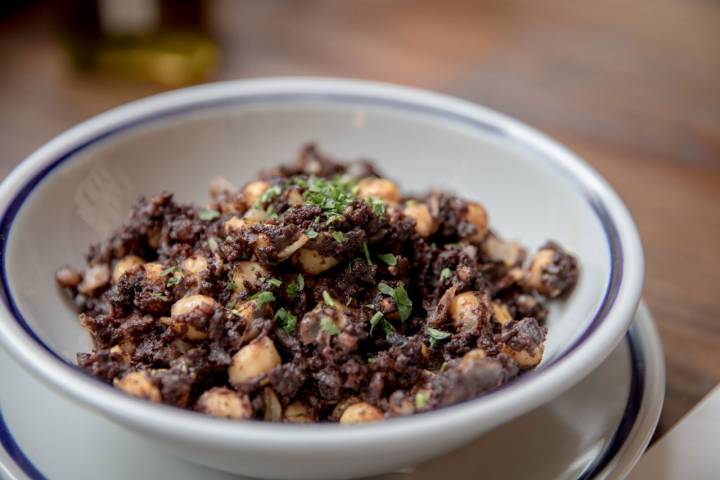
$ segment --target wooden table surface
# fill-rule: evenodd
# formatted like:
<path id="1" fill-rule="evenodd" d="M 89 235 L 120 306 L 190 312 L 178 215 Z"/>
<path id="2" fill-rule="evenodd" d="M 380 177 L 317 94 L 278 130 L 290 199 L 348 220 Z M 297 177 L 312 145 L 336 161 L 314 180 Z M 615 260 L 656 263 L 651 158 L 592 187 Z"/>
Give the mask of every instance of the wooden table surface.
<path id="1" fill-rule="evenodd" d="M 704 0 L 607 0 L 599 3 L 570 0 L 458 1 L 367 0 L 351 2 L 303 0 L 291 1 L 233 2 L 211 2 L 214 31 L 225 54 L 220 79 L 276 75 L 326 75 L 367 78 L 412 85 L 442 91 L 498 109 L 546 131 L 575 150 L 604 175 L 624 199 L 637 221 L 645 248 L 647 271 L 644 295 L 660 328 L 668 367 L 667 396 L 658 433 L 663 433 L 702 398 L 720 379 L 720 3 Z M 159 87 L 77 76 L 69 70 L 53 28 L 54 17 L 41 3 L 0 19 L 0 177 L 5 175 L 34 148 L 81 120 L 126 101 L 160 91 Z"/>

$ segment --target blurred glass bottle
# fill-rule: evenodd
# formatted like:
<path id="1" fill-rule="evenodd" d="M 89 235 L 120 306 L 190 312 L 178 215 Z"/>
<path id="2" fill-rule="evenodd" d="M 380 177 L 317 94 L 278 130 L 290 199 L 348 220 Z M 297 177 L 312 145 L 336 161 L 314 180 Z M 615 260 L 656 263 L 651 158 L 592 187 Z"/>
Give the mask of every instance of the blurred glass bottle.
<path id="1" fill-rule="evenodd" d="M 216 72 L 219 61 L 219 51 L 208 30 L 206 10 L 206 2 L 202 0 L 63 0 L 57 4 L 61 8 L 62 32 L 74 66 L 81 71 L 94 72 L 117 77 L 156 82 L 168 86 L 176 86 L 200 82 L 208 79 Z"/>

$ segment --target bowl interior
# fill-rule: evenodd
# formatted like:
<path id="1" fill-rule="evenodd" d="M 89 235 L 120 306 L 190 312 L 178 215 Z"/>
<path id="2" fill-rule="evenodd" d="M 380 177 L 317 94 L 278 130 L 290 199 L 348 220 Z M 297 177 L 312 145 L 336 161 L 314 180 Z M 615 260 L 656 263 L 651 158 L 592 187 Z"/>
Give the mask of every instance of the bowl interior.
<path id="1" fill-rule="evenodd" d="M 91 349 L 90 339 L 77 322 L 76 313 L 54 282 L 54 270 L 65 264 L 80 266 L 89 245 L 104 238 L 127 217 L 128 210 L 137 197 L 169 189 L 182 201 L 205 202 L 208 182 L 219 174 L 238 184 L 252 178 L 259 169 L 292 160 L 301 145 L 310 140 L 318 141 L 321 149 L 344 160 L 365 157 L 374 159 L 382 171 L 399 182 L 404 190 L 422 191 L 431 187 L 445 188 L 486 204 L 492 227 L 505 238 L 516 239 L 533 250 L 549 239 L 555 239 L 578 255 L 581 265 L 580 282 L 566 300 L 552 303 L 544 365 L 560 354 L 586 329 L 602 302 L 610 276 L 610 255 L 607 238 L 600 220 L 576 180 L 537 151 L 508 138 L 498 131 L 435 112 L 423 112 L 392 105 L 365 104 L 360 101 L 295 100 L 287 99 L 261 103 L 216 105 L 180 111 L 151 119 L 138 120 L 116 132 L 82 146 L 51 170 L 28 196 L 13 223 L 7 242 L 5 262 L 9 291 L 28 325 L 56 353 L 74 364 L 75 353 Z"/>

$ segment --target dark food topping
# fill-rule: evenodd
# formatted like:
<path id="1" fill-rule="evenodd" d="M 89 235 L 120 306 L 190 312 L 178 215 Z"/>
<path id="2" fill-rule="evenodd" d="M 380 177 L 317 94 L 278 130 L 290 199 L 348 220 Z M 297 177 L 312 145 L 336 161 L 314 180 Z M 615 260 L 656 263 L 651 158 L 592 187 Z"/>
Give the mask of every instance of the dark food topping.
<path id="1" fill-rule="evenodd" d="M 208 206 L 179 205 L 168 192 L 137 202 L 126 224 L 105 241 L 90 248 L 84 270 L 62 267 L 55 276 L 59 285 L 70 293 L 79 309 L 81 323 L 94 339 L 94 352 L 78 354 L 78 364 L 89 373 L 132 395 L 224 418 L 295 422 L 330 421 L 357 423 L 430 410 L 470 400 L 498 388 L 540 363 L 545 337 L 546 300 L 567 293 L 578 280 L 577 259 L 551 241 L 526 262 L 526 249 L 489 231 L 487 214 L 481 205 L 437 190 L 421 197 L 402 197 L 397 186 L 364 160 L 348 164 L 337 162 L 310 145 L 302 150 L 296 164 L 263 171 L 259 179 L 240 188 L 221 178 L 212 181 Z"/>

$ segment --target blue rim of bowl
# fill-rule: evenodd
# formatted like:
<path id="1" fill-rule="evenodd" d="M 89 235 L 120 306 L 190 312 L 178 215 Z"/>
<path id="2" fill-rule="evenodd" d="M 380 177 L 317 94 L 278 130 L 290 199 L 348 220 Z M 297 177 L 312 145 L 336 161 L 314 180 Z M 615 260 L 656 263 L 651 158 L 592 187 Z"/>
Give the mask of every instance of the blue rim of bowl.
<path id="1" fill-rule="evenodd" d="M 18 326 L 38 345 L 65 366 L 76 371 L 85 372 L 53 350 L 30 326 L 23 316 L 13 297 L 9 286 L 5 254 L 14 221 L 25 202 L 39 184 L 54 170 L 87 148 L 116 135 L 150 123 L 168 119 L 191 112 L 263 105 L 273 106 L 287 104 L 322 104 L 334 106 L 375 107 L 418 114 L 461 124 L 501 138 L 526 151 L 560 175 L 581 193 L 597 217 L 604 231 L 608 245 L 610 261 L 610 274 L 603 298 L 587 326 L 565 350 L 540 368 L 527 373 L 506 385 L 471 401 L 476 402 L 514 388 L 551 369 L 557 365 L 588 340 L 604 321 L 616 300 L 622 283 L 623 265 L 623 250 L 617 228 L 599 194 L 583 184 L 571 170 L 543 151 L 518 138 L 509 131 L 487 122 L 447 109 L 409 101 L 354 94 L 316 93 L 299 93 L 232 94 L 220 99 L 190 101 L 183 105 L 163 108 L 155 112 L 138 116 L 115 125 L 70 148 L 43 167 L 23 185 L 8 204 L 0 220 L 0 257 L 1 267 L 0 298 L 11 313 Z M 113 389 L 98 381 L 98 386 Z"/>
<path id="2" fill-rule="evenodd" d="M 633 323 L 625 338 L 628 346 L 631 377 L 627 401 L 619 424 L 609 441 L 579 477 L 579 480 L 589 480 L 606 468 L 619 453 L 629 437 L 637 422 L 642 405 L 645 400 L 646 372 L 647 367 L 640 337 L 641 333 L 637 325 Z M 33 480 L 46 480 L 48 479 L 24 452 L 12 433 L 4 418 L 0 407 L 0 445 L 20 470 L 28 477 Z"/>

